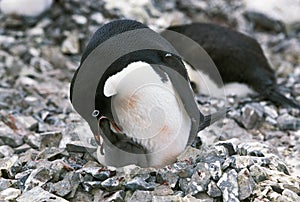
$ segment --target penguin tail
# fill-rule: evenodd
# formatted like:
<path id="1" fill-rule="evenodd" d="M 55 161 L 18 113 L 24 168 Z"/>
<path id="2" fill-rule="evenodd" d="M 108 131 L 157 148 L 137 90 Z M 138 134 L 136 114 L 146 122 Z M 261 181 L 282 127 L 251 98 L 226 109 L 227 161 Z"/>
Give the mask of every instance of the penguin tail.
<path id="1" fill-rule="evenodd" d="M 294 101 L 286 97 L 281 93 L 278 91 L 280 90 L 272 89 L 270 91 L 266 92 L 266 94 L 267 98 L 274 102 L 279 104 L 285 107 L 290 107 L 300 110 L 300 105 L 298 104 Z"/>
<path id="2" fill-rule="evenodd" d="M 198 130 L 198 132 L 202 130 L 211 125 L 217 121 L 225 117 L 226 117 L 227 113 L 232 110 L 230 109 L 232 108 L 227 108 L 223 109 L 217 112 L 207 115 L 204 116 L 201 114 L 202 115 L 201 122 L 199 125 Z"/>

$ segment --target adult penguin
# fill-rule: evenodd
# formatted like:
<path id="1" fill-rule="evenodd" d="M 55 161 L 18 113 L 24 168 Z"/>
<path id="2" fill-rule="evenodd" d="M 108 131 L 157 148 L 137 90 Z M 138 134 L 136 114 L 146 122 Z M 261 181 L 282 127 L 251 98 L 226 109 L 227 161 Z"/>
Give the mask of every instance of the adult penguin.
<path id="1" fill-rule="evenodd" d="M 230 29 L 215 24 L 199 23 L 194 23 L 186 25 L 171 26 L 164 32 L 162 34 L 176 49 L 183 58 L 189 58 L 193 57 L 193 47 L 186 45 L 186 40 L 179 41 L 177 34 L 174 36 L 171 31 L 182 34 L 188 38 L 198 43 L 209 55 L 217 67 L 220 74 L 225 85 L 223 85 L 228 94 L 232 92 L 232 91 L 239 96 L 243 96 L 257 92 L 258 93 L 265 98 L 277 104 L 298 109 L 300 109 L 300 105 L 285 96 L 280 92 L 276 82 L 275 72 L 270 66 L 260 46 L 256 40 L 243 34 Z M 205 82 L 211 84 L 215 96 L 218 97 L 218 88 L 222 86 L 214 81 L 214 77 L 209 74 L 208 69 L 197 65 L 192 64 L 190 69 L 192 80 L 195 84 L 197 91 L 204 93 L 203 84 L 199 79 L 199 75 L 205 78 Z"/>
<path id="2" fill-rule="evenodd" d="M 223 116 L 226 110 L 217 112 L 211 115 L 204 116 L 198 109 L 184 64 L 180 56 L 170 43 L 160 35 L 139 22 L 131 20 L 117 20 L 106 24 L 96 31 L 83 53 L 80 65 L 73 77 L 71 84 L 70 95 L 72 104 L 77 112 L 87 121 L 98 143 L 104 151 L 105 164 L 119 167 L 130 164 L 134 164 L 144 167 L 162 167 L 175 161 L 177 156 L 184 150 L 186 146 L 192 143 L 198 132 Z M 99 142 L 101 137 L 104 142 Z"/>

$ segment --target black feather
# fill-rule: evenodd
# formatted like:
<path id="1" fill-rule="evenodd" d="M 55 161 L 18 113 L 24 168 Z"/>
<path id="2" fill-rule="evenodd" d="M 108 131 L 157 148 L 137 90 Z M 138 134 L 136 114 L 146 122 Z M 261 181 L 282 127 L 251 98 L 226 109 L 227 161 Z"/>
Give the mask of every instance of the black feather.
<path id="1" fill-rule="evenodd" d="M 268 99 L 275 103 L 299 109 L 300 105 L 282 95 L 280 92 L 276 83 L 276 78 L 274 70 L 270 66 L 259 44 L 255 39 L 233 30 L 218 25 L 202 23 L 193 23 L 193 24 L 169 27 L 168 29 L 185 35 L 193 40 L 203 47 L 212 59 L 219 71 L 224 83 L 237 82 L 246 84 L 267 99 Z M 177 51 L 181 54 L 181 50 Z M 197 69 L 201 67 L 193 67 Z"/>

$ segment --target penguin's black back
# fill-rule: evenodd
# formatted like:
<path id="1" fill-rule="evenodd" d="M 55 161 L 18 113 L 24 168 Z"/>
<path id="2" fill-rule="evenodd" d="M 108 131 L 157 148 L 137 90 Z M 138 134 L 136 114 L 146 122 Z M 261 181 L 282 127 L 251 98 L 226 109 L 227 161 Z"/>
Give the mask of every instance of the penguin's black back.
<path id="1" fill-rule="evenodd" d="M 148 27 L 141 23 L 133 20 L 129 20 L 125 19 L 123 20 L 119 20 L 113 21 L 107 24 L 106 24 L 97 30 L 93 35 L 84 51 L 81 59 L 81 63 L 85 60 L 88 55 L 100 44 L 112 37 L 125 32 L 127 31 L 145 28 L 149 28 Z"/>
<path id="2" fill-rule="evenodd" d="M 233 82 L 241 82 L 246 83 L 258 91 L 260 91 L 260 86 L 269 86 L 275 83 L 275 76 L 267 61 L 259 44 L 252 38 L 227 28 L 213 24 L 199 23 L 192 23 L 194 24 L 170 27 L 167 29 L 178 32 L 187 36 L 201 45 L 210 56 L 214 62 L 218 69 L 224 82 L 226 83 Z M 260 81 L 252 83 L 253 80 L 262 80 Z M 259 78 L 263 75 L 263 78 Z M 261 82 L 259 86 L 258 82 Z"/>
<path id="3" fill-rule="evenodd" d="M 190 38 L 199 44 L 209 54 L 219 71 L 224 83 L 236 82 L 245 83 L 263 96 L 278 104 L 289 106 L 300 109 L 300 106 L 280 93 L 276 81 L 275 73 L 271 68 L 260 46 L 256 40 L 239 32 L 215 24 L 197 23 L 194 23 L 186 25 L 173 26 L 166 29 L 180 33 Z M 202 67 L 193 67 L 197 69 Z"/>

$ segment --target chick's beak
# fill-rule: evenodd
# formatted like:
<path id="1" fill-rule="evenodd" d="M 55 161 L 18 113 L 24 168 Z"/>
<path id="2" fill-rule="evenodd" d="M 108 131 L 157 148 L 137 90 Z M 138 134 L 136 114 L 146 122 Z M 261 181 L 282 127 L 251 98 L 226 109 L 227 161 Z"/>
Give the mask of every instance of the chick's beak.
<path id="1" fill-rule="evenodd" d="M 103 140 L 104 139 L 104 138 L 109 139 L 112 137 L 108 137 L 106 136 L 113 135 L 115 130 L 117 134 L 122 132 L 121 126 L 120 128 L 115 122 L 110 120 L 106 117 L 105 116 L 101 116 L 98 121 L 98 133 L 94 134 L 94 137 L 98 145 L 101 146 L 101 154 L 103 154 L 103 141 L 101 142 L 101 136 Z M 114 131 L 110 130 L 113 129 Z"/>

